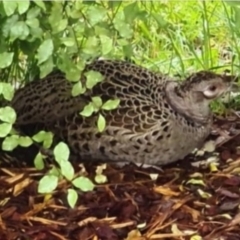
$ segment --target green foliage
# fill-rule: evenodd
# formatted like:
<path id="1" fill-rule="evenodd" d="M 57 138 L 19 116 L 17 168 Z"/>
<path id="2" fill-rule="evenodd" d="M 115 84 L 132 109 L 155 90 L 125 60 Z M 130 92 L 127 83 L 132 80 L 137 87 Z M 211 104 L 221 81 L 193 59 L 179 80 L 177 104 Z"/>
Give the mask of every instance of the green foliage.
<path id="1" fill-rule="evenodd" d="M 38 143 L 43 143 L 43 145 L 45 148 L 49 148 L 52 144 L 53 140 L 53 134 L 51 132 L 41 131 L 39 132 L 32 137 L 33 140 Z"/>
<path id="2" fill-rule="evenodd" d="M 74 208 L 78 199 L 78 195 L 76 191 L 73 189 L 68 189 L 67 199 L 70 206 L 70 207 Z"/>
<path id="3" fill-rule="evenodd" d="M 34 162 L 34 166 L 35 164 L 36 169 L 41 170 L 45 169 L 44 168 L 44 156 L 39 152 L 35 157 Z"/>
<path id="4" fill-rule="evenodd" d="M 12 85 L 8 83 L 0 82 L 0 94 L 2 94 L 5 100 L 6 100 L 10 101 L 13 97 L 14 93 L 14 89 Z"/>
<path id="5" fill-rule="evenodd" d="M 48 193 L 52 193 L 57 187 L 58 183 L 58 177 L 54 175 L 46 175 L 40 179 L 38 187 L 38 192 L 40 193 L 44 193 L 44 194 Z"/>
<path id="6" fill-rule="evenodd" d="M 94 189 L 94 185 L 91 180 L 85 177 L 81 176 L 82 177 L 79 177 L 73 180 L 72 182 L 74 186 L 80 189 L 85 192 L 88 191 L 92 191 Z"/>

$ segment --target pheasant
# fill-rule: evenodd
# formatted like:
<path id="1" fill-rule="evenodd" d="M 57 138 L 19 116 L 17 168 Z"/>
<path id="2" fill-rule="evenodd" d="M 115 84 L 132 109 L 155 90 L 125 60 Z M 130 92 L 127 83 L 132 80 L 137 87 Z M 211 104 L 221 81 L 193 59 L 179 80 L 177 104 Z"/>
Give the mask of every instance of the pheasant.
<path id="1" fill-rule="evenodd" d="M 167 76 L 152 72 L 144 68 L 128 62 L 117 60 L 96 60 L 86 66 L 80 78 L 83 85 L 86 81 L 85 73 L 90 70 L 100 72 L 104 79 L 91 89 L 87 89 L 85 93 L 74 98 L 71 94 L 72 86 L 71 82 L 66 80 L 65 75 L 60 72 L 54 72 L 43 79 L 29 83 L 24 87 L 16 91 L 12 104 L 17 114 L 16 127 L 20 129 L 27 134 L 29 129 L 44 129 L 52 132 L 61 140 L 66 142 L 73 153 L 82 159 L 112 161 L 124 161 L 136 163 L 156 165 L 165 165 L 183 158 L 193 150 L 200 147 L 211 131 L 212 115 L 209 105 L 211 101 L 219 97 L 231 87 L 233 76 L 222 75 L 207 71 L 200 71 L 192 74 L 183 81 L 176 81 Z M 100 110 L 106 121 L 107 125 L 103 132 L 99 132 L 96 126 L 98 112 L 89 117 L 83 117 L 79 113 L 93 96 L 100 96 L 104 102 L 110 99 L 121 99 L 118 108 L 110 111 Z"/>

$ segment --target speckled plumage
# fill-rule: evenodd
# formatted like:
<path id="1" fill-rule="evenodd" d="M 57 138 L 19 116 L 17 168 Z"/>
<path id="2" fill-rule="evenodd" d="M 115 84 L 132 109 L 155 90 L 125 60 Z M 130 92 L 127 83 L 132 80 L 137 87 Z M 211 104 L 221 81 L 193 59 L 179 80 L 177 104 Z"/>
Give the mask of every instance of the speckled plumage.
<path id="1" fill-rule="evenodd" d="M 116 161 L 129 161 L 137 163 L 155 164 L 162 165 L 173 162 L 184 157 L 196 147 L 200 147 L 210 132 L 212 120 L 212 116 L 209 106 L 210 101 L 218 97 L 229 88 L 232 77 L 205 71 L 198 72 L 190 76 L 183 82 L 176 82 L 164 75 L 152 72 L 142 67 L 122 61 L 97 60 L 87 66 L 85 71 L 93 70 L 99 71 L 105 79 L 79 97 L 71 97 L 72 84 L 67 81 L 62 73 L 53 73 L 40 81 L 34 81 L 16 92 L 12 104 L 18 115 L 16 126 L 24 131 L 30 126 L 38 128 L 43 127 L 47 130 L 53 131 L 55 135 L 66 142 L 74 153 L 88 160 L 94 159 Z M 120 98 L 120 104 L 117 110 L 101 111 L 107 122 L 107 126 L 103 133 L 98 132 L 96 125 L 98 114 L 85 118 L 78 114 L 90 100 L 92 96 L 100 96 L 104 102 L 110 99 Z M 85 79 L 82 74 L 81 80 L 84 86 Z"/>

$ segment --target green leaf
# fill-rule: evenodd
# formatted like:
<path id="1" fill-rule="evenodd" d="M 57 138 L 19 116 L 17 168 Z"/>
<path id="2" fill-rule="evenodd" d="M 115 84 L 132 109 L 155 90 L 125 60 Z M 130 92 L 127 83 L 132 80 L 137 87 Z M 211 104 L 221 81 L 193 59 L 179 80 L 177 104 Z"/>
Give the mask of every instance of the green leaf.
<path id="1" fill-rule="evenodd" d="M 79 70 L 77 69 L 75 65 L 71 64 L 69 67 L 71 68 L 69 69 L 67 69 L 66 74 L 66 78 L 71 81 L 74 82 L 78 82 L 80 81 L 79 77 L 80 78 Z"/>
<path id="2" fill-rule="evenodd" d="M 106 121 L 104 117 L 100 114 L 99 115 L 97 123 L 98 128 L 99 132 L 103 132 L 104 128 L 105 130 L 106 125 Z"/>
<path id="3" fill-rule="evenodd" d="M 58 33 L 65 30 L 68 25 L 68 20 L 66 19 L 62 19 L 62 21 L 61 19 L 53 30 L 54 35 L 56 33 Z"/>
<path id="4" fill-rule="evenodd" d="M 88 37 L 86 41 L 83 49 L 81 50 L 86 54 L 92 55 L 94 56 L 98 55 L 98 52 L 100 49 L 99 39 L 95 36 L 91 36 L 93 37 Z"/>
<path id="5" fill-rule="evenodd" d="M 28 0 L 19 0 L 17 1 L 18 7 L 18 11 L 20 15 L 24 13 L 28 10 L 30 5 L 30 1 Z"/>
<path id="6" fill-rule="evenodd" d="M 40 65 L 40 78 L 44 78 L 46 76 L 50 73 L 51 73 L 54 67 L 54 65 L 53 60 L 51 55 L 47 60 Z"/>
<path id="7" fill-rule="evenodd" d="M 35 156 L 34 161 L 34 165 L 37 170 L 43 170 L 44 168 L 44 163 L 42 154 L 40 152 Z"/>
<path id="8" fill-rule="evenodd" d="M 125 22 L 121 19 L 119 18 L 115 18 L 113 22 L 114 22 L 114 26 L 117 31 L 119 32 L 120 36 L 127 39 L 131 38 L 133 34 L 133 30 L 131 29 L 129 24 Z"/>
<path id="9" fill-rule="evenodd" d="M 103 35 L 98 36 L 100 37 L 101 44 L 102 48 L 102 54 L 104 55 L 108 55 L 106 54 L 110 53 L 113 48 L 113 39 L 109 38 L 110 37 Z"/>
<path id="10" fill-rule="evenodd" d="M 43 147 L 47 149 L 52 145 L 53 139 L 53 134 L 50 132 L 49 131 L 45 138 L 43 143 Z"/>
<path id="11" fill-rule="evenodd" d="M 30 20 L 34 19 L 39 20 L 37 19 L 36 19 L 39 15 L 41 12 L 40 8 L 39 8 L 35 6 L 36 7 L 33 7 L 30 9 L 29 10 L 27 13 L 27 21 Z"/>
<path id="12" fill-rule="evenodd" d="M 7 107 L 0 108 L 0 119 L 4 122 L 13 124 L 16 120 L 16 116 L 17 118 L 15 110 L 12 108 L 7 106 Z"/>
<path id="13" fill-rule="evenodd" d="M 240 7 L 240 2 L 237 0 L 238 1 L 234 0 L 235 1 L 229 0 L 223 0 L 223 1 L 232 7 Z"/>
<path id="14" fill-rule="evenodd" d="M 3 7 L 6 14 L 8 16 L 12 15 L 15 11 L 17 7 L 17 2 L 15 1 L 4 0 L 2 1 L 3 3 Z"/>
<path id="15" fill-rule="evenodd" d="M 60 174 L 60 169 L 58 167 L 54 166 L 52 166 L 52 168 L 48 171 L 48 175 L 53 175 L 57 177 L 59 178 L 57 179 L 63 179 L 63 177 L 61 173 Z"/>
<path id="16" fill-rule="evenodd" d="M 82 84 L 80 81 L 78 82 L 73 85 L 72 92 L 71 93 L 73 97 L 75 97 L 85 92 L 86 88 L 85 90 L 82 86 Z"/>
<path id="17" fill-rule="evenodd" d="M 88 21 L 89 20 L 91 25 L 94 25 L 100 22 L 105 18 L 107 14 L 107 10 L 104 8 L 100 6 L 90 6 L 87 12 Z"/>
<path id="18" fill-rule="evenodd" d="M 52 55 L 54 48 L 53 42 L 52 39 L 47 39 L 43 41 L 39 47 L 37 51 L 37 54 L 38 64 L 40 64 L 44 62 Z"/>
<path id="19" fill-rule="evenodd" d="M 53 134 L 50 132 L 42 131 L 40 131 L 32 137 L 33 140 L 39 143 L 43 142 L 43 146 L 46 148 L 49 148 L 51 146 L 53 139 Z"/>
<path id="20" fill-rule="evenodd" d="M 72 47 L 75 46 L 76 42 L 74 38 L 64 37 L 65 38 L 61 38 L 61 43 L 68 47 Z"/>
<path id="21" fill-rule="evenodd" d="M 26 22 L 27 25 L 32 28 L 38 28 L 39 26 L 39 21 L 40 20 L 36 19 L 32 18 L 34 19 L 28 19 Z"/>
<path id="22" fill-rule="evenodd" d="M 103 80 L 103 78 L 102 74 L 96 71 L 89 71 L 85 73 L 85 75 L 87 79 L 86 84 L 86 86 L 88 89 L 92 89 L 95 85 Z"/>
<path id="23" fill-rule="evenodd" d="M 60 165 L 61 169 L 61 172 L 64 177 L 68 180 L 71 181 L 73 179 L 74 175 L 74 169 L 72 165 L 69 161 L 61 161 Z"/>
<path id="24" fill-rule="evenodd" d="M 44 176 L 40 179 L 38 187 L 38 192 L 41 193 L 51 193 L 57 188 L 58 182 L 58 177 L 57 177 L 53 175 L 48 175 Z"/>
<path id="25" fill-rule="evenodd" d="M 2 144 L 2 149 L 6 151 L 11 151 L 17 147 L 19 142 L 19 136 L 17 135 L 10 135 L 12 136 L 7 136 L 4 140 Z"/>
<path id="26" fill-rule="evenodd" d="M 22 21 L 19 21 L 11 28 L 10 33 L 11 41 L 14 41 L 16 39 L 25 40 L 28 36 L 30 32 L 29 28 L 26 23 Z"/>
<path id="27" fill-rule="evenodd" d="M 78 195 L 76 191 L 73 189 L 68 189 L 67 192 L 68 190 L 67 199 L 68 203 L 72 209 L 73 208 L 74 208 L 76 204 L 78 199 Z"/>
<path id="28" fill-rule="evenodd" d="M 101 174 L 97 174 L 95 177 L 95 181 L 99 184 L 102 184 L 107 182 L 107 177 L 105 175 Z"/>
<path id="29" fill-rule="evenodd" d="M 20 136 L 19 141 L 19 145 L 23 147 L 29 147 L 33 142 L 31 138 L 27 136 Z"/>
<path id="30" fill-rule="evenodd" d="M 86 105 L 82 111 L 81 110 L 80 115 L 87 117 L 91 116 L 92 115 L 94 111 L 94 107 L 92 102 L 90 102 L 90 103 Z"/>
<path id="31" fill-rule="evenodd" d="M 96 96 L 91 98 L 92 100 L 92 104 L 93 102 L 94 109 L 98 110 L 102 105 L 102 100 L 99 96 Z"/>
<path id="32" fill-rule="evenodd" d="M 46 8 L 44 2 L 41 0 L 33 0 L 37 6 L 38 6 L 44 10 L 45 12 L 46 10 Z"/>
<path id="33" fill-rule="evenodd" d="M 124 15 L 127 22 L 130 23 L 134 22 L 135 18 L 137 17 L 140 12 L 140 10 L 138 6 L 138 2 L 137 1 L 129 4 L 125 7 L 124 8 Z"/>
<path id="34" fill-rule="evenodd" d="M 73 180 L 72 183 L 74 186 L 78 188 L 84 192 L 91 191 L 93 190 L 95 186 L 92 181 L 88 178 L 82 176 L 80 177 L 79 177 Z"/>
<path id="35" fill-rule="evenodd" d="M 68 146 L 63 142 L 59 142 L 57 146 L 55 146 L 54 151 L 54 155 L 57 162 L 61 165 L 61 162 L 64 161 L 68 161 L 70 153 Z"/>
<path id="36" fill-rule="evenodd" d="M 113 100 L 109 100 L 103 104 L 101 109 L 107 110 L 111 110 L 115 109 L 119 106 L 120 102 L 120 101 L 119 99 L 115 99 Z"/>
<path id="37" fill-rule="evenodd" d="M 8 101 L 12 100 L 14 94 L 14 90 L 13 86 L 9 83 L 7 83 L 1 82 L 0 85 L 0 89 L 2 89 L 1 92 L 3 95 L 4 99 L 8 100 Z"/>
<path id="38" fill-rule="evenodd" d="M 0 125 L 0 138 L 3 138 L 7 136 L 10 132 L 12 128 L 12 124 L 8 123 L 3 123 L 1 124 Z"/>
<path id="39" fill-rule="evenodd" d="M 159 27 L 165 29 L 167 28 L 169 24 L 164 18 L 161 14 L 157 13 L 152 13 L 153 20 L 154 18 L 158 24 Z"/>
<path id="40" fill-rule="evenodd" d="M 13 58 L 14 54 L 15 53 L 9 52 L 2 52 L 4 53 L 0 53 L 0 69 L 2 69 L 7 67 L 11 65 L 12 63 Z"/>
<path id="41" fill-rule="evenodd" d="M 1 28 L 2 34 L 5 38 L 9 38 L 10 32 L 12 28 L 16 23 L 19 19 L 19 16 L 15 14 L 16 15 L 13 15 L 7 18 L 5 24 L 2 25 L 2 30 Z M 3 42 L 2 43 L 3 45 Z"/>

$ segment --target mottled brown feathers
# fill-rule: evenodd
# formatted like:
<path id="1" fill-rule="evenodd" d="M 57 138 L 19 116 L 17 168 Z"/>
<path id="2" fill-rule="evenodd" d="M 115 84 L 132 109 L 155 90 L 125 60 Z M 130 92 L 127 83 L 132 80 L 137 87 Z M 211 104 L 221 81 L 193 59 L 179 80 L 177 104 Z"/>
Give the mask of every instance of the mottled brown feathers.
<path id="1" fill-rule="evenodd" d="M 209 72 L 201 72 L 191 76 L 181 84 L 162 74 L 152 72 L 142 67 L 122 61 L 97 60 L 87 66 L 85 71 L 91 70 L 98 71 L 103 75 L 104 80 L 80 96 L 72 97 L 71 93 L 72 85 L 61 73 L 51 74 L 44 79 L 30 83 L 23 88 L 17 91 L 12 103 L 18 115 L 16 126 L 21 129 L 26 129 L 29 124 L 42 127 L 46 130 L 52 131 L 61 139 L 68 143 L 73 152 L 83 158 L 119 161 L 129 161 L 143 163 L 164 165 L 184 157 L 195 148 L 200 146 L 209 133 L 211 126 L 211 113 L 208 106 L 210 101 L 215 98 L 215 92 L 211 92 L 211 85 L 217 85 L 216 95 L 222 94 L 229 86 L 229 82 L 226 82 L 224 76 Z M 119 108 L 111 111 L 100 111 L 107 121 L 106 129 L 100 134 L 96 128 L 97 114 L 84 119 L 79 113 L 93 96 L 100 96 L 104 100 L 120 98 Z M 84 84 L 85 80 L 84 72 L 79 79 Z"/>

